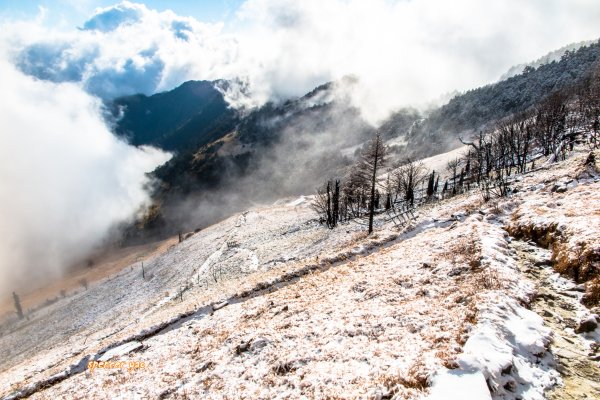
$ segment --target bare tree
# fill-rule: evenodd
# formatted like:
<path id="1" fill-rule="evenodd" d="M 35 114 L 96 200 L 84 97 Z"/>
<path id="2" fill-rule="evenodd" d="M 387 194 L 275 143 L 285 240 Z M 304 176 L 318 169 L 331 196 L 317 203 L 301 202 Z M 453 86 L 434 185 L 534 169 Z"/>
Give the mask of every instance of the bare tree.
<path id="1" fill-rule="evenodd" d="M 580 87 L 577 97 L 578 112 L 581 126 L 588 131 L 589 146 L 593 149 L 600 146 L 600 63 L 597 63 L 595 70 L 587 81 Z"/>
<path id="2" fill-rule="evenodd" d="M 481 130 L 476 141 L 466 141 L 459 137 L 459 139 L 463 144 L 471 146 L 474 150 L 474 155 L 472 158 L 472 165 L 470 167 L 473 172 L 478 185 L 484 177 L 489 177 L 490 172 L 494 169 L 493 144 L 491 138 L 493 135 L 484 134 Z"/>
<path id="3" fill-rule="evenodd" d="M 511 176 L 514 167 L 519 172 L 525 172 L 528 159 L 528 154 L 531 147 L 533 126 L 534 118 L 530 115 L 526 114 L 522 114 L 500 122 L 496 133 L 492 135 L 495 152 L 494 157 L 496 161 L 496 168 L 504 168 L 507 175 Z"/>
<path id="4" fill-rule="evenodd" d="M 317 194 L 312 204 L 312 208 L 320 215 L 320 222 L 325 224 L 330 228 L 334 228 L 341 219 L 340 208 L 340 180 L 335 180 L 335 183 L 328 181 L 324 187 L 317 190 Z"/>
<path id="5" fill-rule="evenodd" d="M 404 199 L 410 206 L 414 206 L 415 196 L 415 188 L 424 181 L 427 176 L 426 169 L 422 163 L 423 162 L 415 162 L 409 159 L 407 159 L 405 163 L 399 166 L 394 173 L 395 180 L 399 191 L 404 194 Z"/>
<path id="6" fill-rule="evenodd" d="M 336 226 L 340 219 L 340 180 L 335 180 L 332 201 L 332 208 L 331 212 L 332 216 L 332 227 Z"/>
<path id="7" fill-rule="evenodd" d="M 385 186 L 384 187 L 386 195 L 385 205 L 385 209 L 388 210 L 392 207 L 392 193 L 394 192 L 391 180 L 390 179 L 390 175 L 388 174 L 386 178 Z"/>
<path id="8" fill-rule="evenodd" d="M 456 189 L 457 185 L 456 181 L 457 179 L 458 169 L 460 165 L 460 161 L 458 158 L 448 161 L 446 169 L 450 174 L 452 177 L 453 188 L 452 193 L 456 195 Z"/>
<path id="9" fill-rule="evenodd" d="M 360 164 L 353 165 L 344 179 L 343 184 L 340 190 L 341 201 L 341 207 L 343 208 L 346 220 L 350 218 L 359 218 L 363 216 L 367 207 L 367 197 L 369 185 L 369 179 L 365 171 L 360 168 Z"/>
<path id="10" fill-rule="evenodd" d="M 369 223 L 368 224 L 368 232 L 369 234 L 373 232 L 373 224 L 376 202 L 376 195 L 378 194 L 376 190 L 377 182 L 377 171 L 384 166 L 387 149 L 383 142 L 382 138 L 378 132 L 366 148 L 361 157 L 359 170 L 362 172 L 362 176 L 368 180 L 369 187 L 368 210 Z"/>
<path id="11" fill-rule="evenodd" d="M 320 218 L 320 223 L 329 225 L 329 222 L 331 218 L 331 183 L 329 180 L 324 187 L 318 189 L 315 197 L 311 205 L 314 210 L 316 211 Z"/>
<path id="12" fill-rule="evenodd" d="M 552 94 L 538 106 L 536 110 L 535 127 L 535 136 L 538 143 L 542 148 L 545 156 L 553 155 L 554 160 L 564 145 L 563 136 L 565 131 L 568 112 L 565 96 L 563 93 L 556 92 Z"/>

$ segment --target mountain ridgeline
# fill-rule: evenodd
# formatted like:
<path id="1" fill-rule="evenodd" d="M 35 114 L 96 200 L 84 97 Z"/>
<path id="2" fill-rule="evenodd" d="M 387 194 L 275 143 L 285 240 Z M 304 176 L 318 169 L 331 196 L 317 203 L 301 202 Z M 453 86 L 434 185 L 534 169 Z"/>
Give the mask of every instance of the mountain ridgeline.
<path id="1" fill-rule="evenodd" d="M 153 145 L 174 153 L 174 158 L 152 173 L 161 182 L 154 194 L 155 204 L 135 228 L 129 229 L 129 236 L 170 234 L 176 231 L 193 229 L 216 221 L 233 212 L 246 208 L 256 202 L 270 201 L 283 196 L 312 193 L 322 180 L 342 175 L 352 161 L 355 152 L 378 130 L 385 140 L 401 138 L 392 148 L 395 159 L 426 157 L 447 151 L 460 145 L 458 137 L 495 127 L 498 120 L 527 111 L 555 92 L 573 90 L 589 78 L 600 62 L 600 41 L 573 51 L 566 51 L 560 60 L 525 69 L 522 74 L 456 96 L 443 106 L 425 113 L 410 108 L 399 110 L 377 127 L 369 125 L 347 97 L 339 96 L 338 85 L 352 85 L 348 80 L 324 84 L 302 97 L 278 104 L 269 103 L 248 113 L 241 113 L 229 107 L 218 87 L 225 82 L 190 81 L 171 91 L 150 96 L 138 95 L 118 98 L 107 104 L 107 109 L 115 122 L 115 133 L 136 145 Z"/>
<path id="2" fill-rule="evenodd" d="M 575 87 L 590 78 L 592 72 L 600 62 L 600 42 L 596 42 L 588 46 L 584 46 L 574 51 L 566 51 L 559 61 L 553 61 L 535 68 L 531 67 L 526 67 L 522 74 L 517 75 L 497 83 L 472 90 L 451 99 L 449 103 L 433 111 L 422 126 L 421 132 L 426 133 L 447 132 L 460 133 L 465 131 L 483 129 L 492 125 L 497 121 L 511 115 L 524 112 L 554 92 L 568 90 Z"/>
<path id="3" fill-rule="evenodd" d="M 118 135 L 127 138 L 132 145 L 152 145 L 170 151 L 180 151 L 184 149 L 201 146 L 219 138 L 225 132 L 231 131 L 238 122 L 237 115 L 228 105 L 221 94 L 215 87 L 215 83 L 204 81 L 189 81 L 171 91 L 148 96 L 141 94 L 118 98 L 109 104 L 109 110 L 113 117 L 119 120 L 114 132 Z"/>

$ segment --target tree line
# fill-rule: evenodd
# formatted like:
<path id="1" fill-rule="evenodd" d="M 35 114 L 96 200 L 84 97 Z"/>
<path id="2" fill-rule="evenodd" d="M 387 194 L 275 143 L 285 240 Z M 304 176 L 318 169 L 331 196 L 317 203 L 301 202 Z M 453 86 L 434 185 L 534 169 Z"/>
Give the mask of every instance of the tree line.
<path id="1" fill-rule="evenodd" d="M 388 148 L 384 143 L 380 134 L 376 133 L 375 137 L 365 147 L 356 161 L 350 168 L 344 178 L 327 181 L 318 191 L 312 206 L 320 217 L 320 222 L 330 228 L 336 227 L 338 223 L 353 220 L 364 220 L 370 234 L 373 230 L 374 215 L 383 210 L 389 210 L 399 203 L 403 203 L 413 208 L 421 196 L 417 194 L 419 186 L 423 184 L 427 177 L 426 170 L 422 163 L 407 160 L 403 163 L 394 163 L 390 171 L 382 177 L 378 173 L 388 166 Z M 431 183 L 431 195 L 433 195 L 433 183 Z"/>
<path id="2" fill-rule="evenodd" d="M 476 188 L 480 189 L 484 200 L 488 201 L 495 196 L 506 196 L 511 192 L 510 183 L 514 174 L 523 173 L 535 169 L 537 160 L 543 159 L 549 162 L 564 160 L 577 142 L 584 142 L 592 148 L 600 148 L 600 66 L 596 66 L 590 77 L 578 85 L 555 91 L 527 111 L 496 122 L 494 128 L 481 132 L 472 140 L 459 139 L 469 148 L 465 155 L 447 163 L 443 188 L 440 182 L 441 174 L 435 171 L 428 171 L 422 163 L 407 159 L 389 165 L 388 150 L 379 133 L 369 142 L 343 178 L 327 181 L 317 192 L 313 206 L 323 224 L 330 228 L 351 220 L 364 221 L 370 234 L 373 230 L 374 215 L 379 212 L 397 212 L 397 208 L 404 209 L 413 208 L 425 202 L 439 200 Z M 387 173 L 379 174 L 385 168 L 389 168 Z"/>

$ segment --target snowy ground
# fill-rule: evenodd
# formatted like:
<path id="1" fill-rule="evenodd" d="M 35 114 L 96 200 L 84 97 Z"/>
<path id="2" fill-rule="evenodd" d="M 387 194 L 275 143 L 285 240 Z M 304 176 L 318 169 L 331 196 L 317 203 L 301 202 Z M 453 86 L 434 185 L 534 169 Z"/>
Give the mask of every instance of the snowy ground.
<path id="1" fill-rule="evenodd" d="M 466 194 L 421 209 L 417 220 L 401 231 L 379 219 L 376 234 L 366 238 L 363 225 L 349 224 L 330 231 L 317 224 L 307 198 L 283 200 L 272 206 L 253 209 L 199 232 L 148 263 L 143 281 L 139 266 L 91 287 L 89 291 L 58 303 L 0 337 L 0 394 L 6 395 L 30 384 L 47 380 L 88 356 L 108 360 L 112 354 L 102 351 L 112 344 L 113 361 L 138 362 L 133 370 L 117 368 L 71 368 L 71 376 L 48 381 L 48 388 L 32 390 L 34 398 L 156 398 L 327 398 L 542 399 L 546 389 L 562 381 L 550 349 L 553 333 L 540 316 L 527 308 L 536 293 L 536 282 L 522 272 L 522 261 L 504 227 L 512 223 L 531 224 L 528 204 L 546 204 L 557 196 L 574 196 L 582 204 L 569 208 L 572 217 L 561 220 L 571 241 L 583 235 L 592 248 L 600 233 L 600 224 L 581 226 L 581 205 L 598 195 L 598 183 L 593 176 L 577 180 L 583 154 L 564 163 L 519 178 L 513 197 L 484 205 L 478 193 Z M 554 180 L 564 177 L 578 181 L 560 195 L 552 191 Z M 557 201 L 555 214 L 546 213 L 546 219 L 559 218 L 572 201 Z M 584 219 L 599 217 L 594 211 Z"/>
<path id="2" fill-rule="evenodd" d="M 434 170 L 437 174 L 446 174 L 449 172 L 446 171 L 448 163 L 453 160 L 459 159 L 463 157 L 469 152 L 470 146 L 462 146 L 457 149 L 421 160 L 426 168 L 430 170 Z"/>

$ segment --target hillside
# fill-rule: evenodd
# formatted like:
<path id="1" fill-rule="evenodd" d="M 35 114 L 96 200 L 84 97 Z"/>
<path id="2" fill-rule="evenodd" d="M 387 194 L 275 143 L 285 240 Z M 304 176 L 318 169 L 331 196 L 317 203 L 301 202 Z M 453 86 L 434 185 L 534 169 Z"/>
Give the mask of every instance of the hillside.
<path id="1" fill-rule="evenodd" d="M 218 139 L 233 129 L 237 120 L 236 113 L 229 108 L 222 95 L 214 86 L 219 82 L 195 81 L 189 81 L 170 91 L 149 96 L 141 94 L 118 98 L 106 104 L 112 118 L 116 119 L 115 132 L 118 136 L 125 137 L 132 145 L 152 145 L 170 151 L 182 151 L 186 149 L 199 147 Z"/>
<path id="2" fill-rule="evenodd" d="M 152 174 L 161 182 L 154 195 L 154 208 L 127 233 L 128 240 L 134 242 L 151 237 L 163 237 L 209 224 L 258 202 L 273 201 L 279 197 L 311 192 L 318 186 L 323 171 L 328 171 L 329 177 L 340 176 L 353 159 L 355 151 L 378 130 L 392 145 L 395 159 L 409 157 L 417 159 L 434 155 L 459 147 L 458 136 L 495 126 L 497 120 L 529 110 L 557 90 L 567 90 L 585 81 L 596 67 L 600 53 L 600 42 L 564 54 L 560 60 L 544 64 L 503 81 L 460 94 L 441 107 L 425 113 L 409 108 L 397 111 L 378 127 L 370 126 L 338 88 L 352 85 L 352 79 L 347 79 L 322 85 L 304 96 L 278 104 L 270 103 L 243 115 L 227 107 L 222 95 L 214 86 L 218 82 L 189 82 L 172 91 L 148 97 L 141 95 L 117 99 L 110 107 L 113 116 L 123 115 L 116 123 L 115 131 L 135 144 L 152 144 L 175 152 L 173 159 Z"/>
<path id="3" fill-rule="evenodd" d="M 592 44 L 596 41 L 581 41 L 583 42 L 574 43 L 564 46 L 547 54 L 532 62 L 530 62 L 513 66 L 500 77 L 499 81 L 502 81 L 512 77 L 524 73 L 525 68 L 529 67 L 536 69 L 542 65 L 559 61 L 565 53 L 578 50 L 580 47 Z"/>
<path id="4" fill-rule="evenodd" d="M 219 1 L 45 0 L 0 2 L 0 74 L 3 78 L 0 118 L 0 400 L 142 400 L 600 400 L 600 1 L 360 0 L 223 0 Z"/>
<path id="5" fill-rule="evenodd" d="M 600 42 L 599 41 L 572 51 L 568 51 L 564 53 L 560 60 L 541 65 L 536 68 L 530 67 L 520 74 L 494 84 L 489 85 L 466 92 L 451 99 L 449 103 L 432 112 L 418 131 L 418 134 L 434 135 L 438 132 L 453 133 L 457 134 L 467 131 L 477 131 L 493 125 L 495 121 L 516 114 L 524 112 L 542 100 L 550 93 L 571 88 L 589 79 L 600 61 Z"/>
<path id="6" fill-rule="evenodd" d="M 577 301 L 582 295 L 578 284 L 545 271 L 561 251 L 573 254 L 573 247 L 542 249 L 520 226 L 558 225 L 568 243 L 575 242 L 598 249 L 600 175 L 598 165 L 582 169 L 589 152 L 582 146 L 565 161 L 516 177 L 512 196 L 485 204 L 477 190 L 420 208 L 415 220 L 399 228 L 383 214 L 376 220 L 376 235 L 366 237 L 362 224 L 350 223 L 329 231 L 317 223 L 308 198 L 303 197 L 249 210 L 192 235 L 146 263 L 144 280 L 137 263 L 111 278 L 91 284 L 89 290 L 70 296 L 31 316 L 27 322 L 4 325 L 0 342 L 3 365 L 0 393 L 10 399 L 28 395 L 34 398 L 85 398 L 92 394 L 171 398 L 375 397 L 388 398 L 445 398 L 461 384 L 460 398 L 538 399 L 553 386 L 558 399 L 565 388 L 600 394 L 596 362 L 598 333 L 574 333 L 591 313 Z M 139 362 L 131 370 L 98 368 L 90 370 L 86 366 L 91 359 Z M 565 352 L 591 353 L 570 364 Z M 565 190 L 555 191 L 555 182 L 569 182 Z M 564 348 L 554 348 L 550 340 L 559 337 Z M 537 305 L 551 298 L 555 309 Z M 544 297 L 535 296 L 543 287 Z"/>
<path id="7" fill-rule="evenodd" d="M 228 132 L 218 139 L 198 148 L 193 147 L 180 152 L 171 160 L 155 171 L 154 175 L 162 184 L 155 194 L 156 203 L 160 205 L 160 214 L 144 222 L 159 232 L 173 233 L 178 229 L 190 230 L 213 223 L 254 203 L 273 201 L 280 197 L 299 194 L 313 191 L 316 181 L 324 170 L 340 172 L 348 165 L 349 159 L 338 151 L 343 148 L 359 145 L 372 136 L 374 129 L 363 120 L 358 109 L 352 106 L 348 99 L 335 97 L 336 84 L 327 84 L 317 88 L 303 97 L 278 105 L 269 103 L 241 119 L 235 130 Z M 182 209 L 190 211 L 182 214 Z M 201 212 L 202 208 L 211 212 Z"/>

